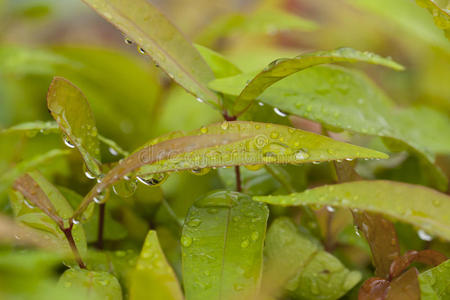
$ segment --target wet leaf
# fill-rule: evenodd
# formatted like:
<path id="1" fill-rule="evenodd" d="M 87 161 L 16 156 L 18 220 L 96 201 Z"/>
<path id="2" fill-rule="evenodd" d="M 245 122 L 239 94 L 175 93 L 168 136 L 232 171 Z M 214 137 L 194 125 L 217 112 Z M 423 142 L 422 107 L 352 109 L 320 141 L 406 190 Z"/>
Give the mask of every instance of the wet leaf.
<path id="1" fill-rule="evenodd" d="M 98 13 L 124 33 L 130 40 L 137 43 L 138 47 L 142 48 L 169 76 L 191 93 L 200 99 L 214 105 L 218 104 L 217 96 L 206 87 L 207 83 L 215 77 L 200 55 L 188 40 L 180 33 L 176 27 L 149 2 L 145 0 L 137 0 L 133 1 L 133 5 L 119 0 L 83 0 Z"/>
<path id="2" fill-rule="evenodd" d="M 321 205 L 328 205 L 342 207 L 347 207 L 386 215 L 421 228 L 427 232 L 450 241 L 450 219 L 448 215 L 450 204 L 449 196 L 425 187 L 397 182 L 376 180 L 374 181 L 358 181 L 347 183 L 325 186 L 320 187 L 308 190 L 302 193 L 293 194 L 286 196 L 276 196 L 254 197 L 255 200 L 277 205 L 287 206 L 306 205 L 312 204 Z"/>
<path id="3" fill-rule="evenodd" d="M 41 234 L 45 235 L 45 239 L 49 242 L 55 243 L 59 245 L 59 249 L 70 253 L 70 248 L 64 234 L 60 229 L 73 214 L 73 209 L 58 189 L 49 182 L 38 172 L 31 172 L 26 175 L 15 183 L 15 189 L 21 192 L 11 192 L 10 197 L 11 205 L 13 208 L 15 219 L 33 229 L 38 230 Z M 72 231 L 74 240 L 81 255 L 85 253 L 87 249 L 85 234 L 82 226 L 78 224 L 74 224 Z M 24 198 L 21 193 L 24 193 Z"/>
<path id="4" fill-rule="evenodd" d="M 419 275 L 419 280 L 421 292 L 421 300 L 437 300 L 446 299 L 450 297 L 450 285 L 448 284 L 450 280 L 450 260 L 447 260 L 438 266 L 424 272 Z"/>
<path id="5" fill-rule="evenodd" d="M 284 289 L 297 299 L 339 299 L 359 282 L 361 278 L 361 274 L 356 271 L 349 271 L 339 260 L 329 253 L 324 250 L 318 241 L 303 233 L 298 230 L 293 222 L 287 218 L 279 218 L 274 221 L 268 231 L 264 251 L 265 262 L 264 260 L 263 292 L 275 296 L 280 293 L 280 289 Z"/>
<path id="6" fill-rule="evenodd" d="M 100 300 L 104 299 L 119 300 L 123 299 L 120 285 L 117 279 L 107 272 L 99 272 L 80 269 L 69 269 L 63 273 L 59 281 L 58 286 L 65 288 L 69 292 L 80 292 L 85 295 L 82 298 L 92 300 Z"/>
<path id="7" fill-rule="evenodd" d="M 0 176 L 0 194 L 6 190 L 10 186 L 11 186 L 15 179 L 27 172 L 34 169 L 43 164 L 46 163 L 54 158 L 65 155 L 69 154 L 69 151 L 65 150 L 55 149 L 46 153 L 38 155 L 28 160 L 23 161 L 11 168 Z"/>
<path id="8" fill-rule="evenodd" d="M 447 179 L 439 168 L 434 165 L 434 156 L 438 153 L 450 153 L 450 137 L 444 133 L 450 131 L 450 122 L 448 117 L 436 111 L 425 108 L 396 109 L 393 101 L 377 88 L 364 76 L 359 73 L 341 67 L 325 66 L 316 66 L 294 74 L 276 83 L 259 96 L 258 100 L 277 108 L 285 112 L 321 123 L 324 127 L 332 130 L 347 130 L 363 134 L 385 137 L 385 141 L 395 152 L 407 150 L 418 156 L 424 166 L 424 173 L 430 177 L 430 184 L 444 191 L 447 186 Z M 237 96 L 245 85 L 247 80 L 251 80 L 256 74 L 252 73 L 216 80 L 209 85 L 215 90 L 224 93 Z M 414 130 L 410 130 L 413 123 Z"/>
<path id="9" fill-rule="evenodd" d="M 97 129 L 95 123 L 94 117 L 87 100 L 80 90 L 67 80 L 60 77 L 55 77 L 50 86 L 47 97 L 47 102 L 48 108 L 61 129 L 65 134 L 65 143 L 77 148 L 83 158 L 87 168 L 95 176 L 101 175 L 100 164 L 101 160 Z"/>
<path id="10" fill-rule="evenodd" d="M 149 231 L 145 241 L 139 258 L 137 262 L 136 268 L 133 273 L 130 285 L 130 300 L 138 300 L 147 299 L 149 291 L 151 291 L 151 298 L 157 300 L 180 300 L 184 298 L 176 276 L 166 259 L 160 245 L 155 231 Z"/>
<path id="11" fill-rule="evenodd" d="M 267 220 L 269 211 L 265 205 L 260 205 L 256 202 L 252 201 L 250 197 L 236 192 L 219 191 L 211 193 L 195 202 L 190 209 L 184 225 L 181 240 L 182 247 L 183 271 L 184 286 L 187 300 L 198 299 L 253 299 L 258 291 L 261 278 L 263 245 Z"/>
<path id="12" fill-rule="evenodd" d="M 359 290 L 358 296 L 358 300 L 384 300 L 387 294 L 387 292 L 390 286 L 390 282 L 385 279 L 376 277 L 372 277 L 367 279 L 364 283 Z"/>
<path id="13" fill-rule="evenodd" d="M 302 31 L 312 31 L 318 28 L 316 23 L 312 21 L 304 19 L 296 15 L 277 9 L 262 9 L 246 15 L 233 13 L 219 18 L 201 33 L 197 39 L 198 42 L 207 45 L 213 45 L 217 39 L 226 37 L 235 34 L 275 34 L 279 32 L 291 30 Z"/>
<path id="14" fill-rule="evenodd" d="M 330 51 L 321 51 L 303 54 L 291 59 L 286 58 L 282 58 L 274 61 L 254 77 L 245 86 L 240 93 L 235 102 L 233 109 L 234 113 L 238 114 L 247 109 L 250 104 L 270 86 L 282 79 L 302 70 L 316 65 L 337 62 L 364 62 L 381 65 L 392 68 L 396 70 L 403 70 L 403 67 L 390 59 L 384 58 L 369 52 L 362 52 L 349 48 L 342 48 Z"/>
<path id="15" fill-rule="evenodd" d="M 427 9 L 431 14 L 437 27 L 438 27 L 444 31 L 447 38 L 448 39 L 450 40 L 450 8 L 447 3 L 447 7 L 441 7 L 436 1 L 432 0 L 415 0 L 418 5 L 423 7 Z"/>
<path id="16" fill-rule="evenodd" d="M 232 76 L 242 73 L 240 69 L 232 63 L 219 53 L 212 50 L 206 47 L 199 45 L 195 45 L 196 48 L 202 56 L 203 58 L 212 70 L 216 78 L 220 78 Z"/>
<path id="17" fill-rule="evenodd" d="M 388 158 L 385 154 L 368 149 L 336 141 L 320 135 L 285 126 L 275 124 L 241 121 L 226 122 L 210 125 L 188 133 L 187 136 L 201 136 L 216 135 L 220 136 L 226 134 L 239 135 L 245 138 L 238 142 L 218 147 L 198 150 L 184 154 L 173 151 L 172 159 L 159 161 L 153 164 L 148 164 L 142 167 L 138 174 L 140 175 L 181 170 L 187 170 L 238 165 L 284 164 L 290 163 L 294 164 L 346 159 L 351 160 L 358 158 Z"/>

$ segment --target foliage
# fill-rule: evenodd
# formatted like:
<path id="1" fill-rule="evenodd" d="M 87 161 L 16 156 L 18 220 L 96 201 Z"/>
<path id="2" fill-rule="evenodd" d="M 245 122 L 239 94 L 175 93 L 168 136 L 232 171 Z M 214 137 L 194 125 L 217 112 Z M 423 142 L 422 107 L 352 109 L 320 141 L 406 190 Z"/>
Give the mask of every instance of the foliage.
<path id="1" fill-rule="evenodd" d="M 450 92 L 446 79 L 449 75 L 449 6 L 445 0 L 436 1 L 296 0 L 263 0 L 247 11 L 231 9 L 232 1 L 219 1 L 227 10 L 221 14 L 214 1 L 174 1 L 120 0 L 10 1 L 0 1 L 0 205 L 0 298 L 11 299 L 239 299 L 445 299 L 449 298 L 450 202 L 447 177 L 450 170 Z M 187 15 L 192 8 L 196 17 L 176 18 L 179 11 Z M 134 43 L 141 57 L 126 48 Z"/>

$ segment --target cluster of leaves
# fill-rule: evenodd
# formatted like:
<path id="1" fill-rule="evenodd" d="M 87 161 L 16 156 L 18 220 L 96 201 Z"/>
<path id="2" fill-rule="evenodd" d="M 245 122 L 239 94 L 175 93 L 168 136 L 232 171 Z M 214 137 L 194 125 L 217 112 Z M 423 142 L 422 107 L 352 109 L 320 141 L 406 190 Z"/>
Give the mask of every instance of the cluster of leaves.
<path id="1" fill-rule="evenodd" d="M 279 58 L 258 71 L 246 72 L 212 49 L 218 40 L 232 35 L 271 33 L 283 30 L 314 30 L 318 25 L 280 10 L 264 8 L 248 15 L 232 14 L 220 19 L 197 37 L 200 45 L 194 45 L 147 0 L 83 0 L 125 35 L 126 44 L 136 44 L 167 76 L 155 69 L 149 72 L 127 56 L 107 50 L 69 47 L 35 50 L 22 47 L 0 47 L 0 82 L 17 94 L 22 78 L 53 78 L 46 94 L 47 108 L 53 120 L 20 123 L 2 130 L 0 144 L 29 149 L 24 153 L 4 150 L 5 164 L 0 164 L 0 197 L 4 215 L 0 216 L 0 296 L 5 298 L 50 299 L 148 299 L 352 299 L 447 299 L 450 295 L 449 283 L 450 198 L 446 193 L 449 179 L 435 161 L 438 155 L 450 155 L 450 122 L 446 114 L 424 107 L 400 108 L 364 74 L 341 63 L 365 63 L 402 71 L 404 67 L 389 58 L 350 48 L 303 53 L 293 58 Z M 181 89 L 171 86 L 173 81 L 198 100 L 198 112 L 207 115 L 200 120 L 211 124 L 196 128 L 171 128 L 159 114 L 167 98 L 177 99 L 167 118 L 177 118 L 176 111 L 192 109 Z M 375 170 L 390 156 L 406 157 L 417 176 L 401 177 L 410 171 L 407 164 L 397 167 L 398 173 L 379 181 Z M 433 1 L 417 1 L 431 11 L 435 21 L 449 36 L 448 11 Z M 161 126 L 159 134 L 149 136 L 144 127 Z M 118 122 L 123 135 L 116 134 L 110 127 Z M 351 136 L 353 141 L 362 140 L 361 146 L 343 142 Z M 62 149 L 53 137 L 61 136 L 66 149 Z M 311 125 L 319 125 L 319 132 L 308 131 Z M 371 1 L 354 1 L 368 8 Z M 366 257 L 372 257 L 373 269 Z M 123 119 L 124 114 L 137 119 Z"/>

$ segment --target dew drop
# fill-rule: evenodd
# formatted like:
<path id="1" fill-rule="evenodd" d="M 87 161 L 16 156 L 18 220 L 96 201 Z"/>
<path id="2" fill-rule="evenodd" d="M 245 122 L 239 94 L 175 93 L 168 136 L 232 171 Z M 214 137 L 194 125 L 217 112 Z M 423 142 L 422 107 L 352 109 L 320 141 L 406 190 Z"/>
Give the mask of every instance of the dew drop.
<path id="1" fill-rule="evenodd" d="M 133 41 L 127 37 L 125 37 L 124 40 L 125 43 L 129 45 L 133 44 Z"/>
<path id="2" fill-rule="evenodd" d="M 245 240 L 241 242 L 241 247 L 243 248 L 247 248 L 249 245 L 249 241 L 247 240 Z"/>
<path id="3" fill-rule="evenodd" d="M 201 127 L 200 131 L 203 135 L 204 134 L 208 133 L 208 128 L 204 127 Z"/>
<path id="4" fill-rule="evenodd" d="M 300 160 L 308 159 L 311 156 L 308 153 L 303 150 L 297 150 L 295 154 L 295 159 Z"/>
<path id="5" fill-rule="evenodd" d="M 144 50 L 142 47 L 138 47 L 138 49 L 139 53 L 144 54 L 146 54 L 145 48 Z"/>
<path id="6" fill-rule="evenodd" d="M 334 212 L 335 212 L 335 211 L 334 207 L 330 206 L 326 206 L 326 210 L 331 213 Z"/>
<path id="7" fill-rule="evenodd" d="M 258 102 L 259 107 L 260 106 L 264 106 L 264 103 L 262 102 Z"/>
<path id="8" fill-rule="evenodd" d="M 429 235 L 428 233 L 421 229 L 417 231 L 417 233 L 420 239 L 424 241 L 431 241 L 433 240 L 433 236 Z"/>
<path id="9" fill-rule="evenodd" d="M 75 225 L 79 224 L 80 222 L 80 221 L 76 219 L 72 219 L 72 223 Z"/>
<path id="10" fill-rule="evenodd" d="M 191 170 L 191 173 L 195 175 L 200 176 L 204 175 L 210 172 L 210 168 L 196 168 Z"/>
<path id="11" fill-rule="evenodd" d="M 119 181 L 117 184 L 113 185 L 113 192 L 117 195 L 121 197 L 126 198 L 131 197 L 134 193 L 136 191 L 137 185 L 135 180 L 122 180 L 124 181 Z"/>
<path id="12" fill-rule="evenodd" d="M 110 147 L 109 146 L 108 150 L 110 154 L 114 156 L 118 156 L 118 153 L 114 148 Z"/>
<path id="13" fill-rule="evenodd" d="M 251 171 L 255 171 L 260 170 L 263 166 L 262 164 L 258 164 L 256 165 L 245 165 L 244 167 L 249 170 Z"/>
<path id="14" fill-rule="evenodd" d="M 225 121 L 221 123 L 221 127 L 223 130 L 227 130 L 229 126 L 229 125 L 228 121 Z"/>
<path id="15" fill-rule="evenodd" d="M 153 174 L 140 176 L 135 177 L 142 183 L 149 186 L 158 186 L 162 184 L 168 177 L 168 174 L 166 173 L 157 173 Z"/>
<path id="16" fill-rule="evenodd" d="M 95 203 L 100 204 L 101 204 L 105 203 L 106 199 L 106 193 L 104 192 L 97 194 L 93 199 Z"/>
<path id="17" fill-rule="evenodd" d="M 251 238 L 254 242 L 255 241 L 259 238 L 259 233 L 256 231 L 251 234 Z"/>
<path id="18" fill-rule="evenodd" d="M 182 236 L 181 239 L 181 243 L 183 247 L 190 247 L 192 243 L 192 238 L 188 236 Z"/>
<path id="19" fill-rule="evenodd" d="M 276 114 L 282 117 L 286 117 L 288 115 L 282 111 L 278 108 L 275 108 L 273 109 Z"/>
<path id="20" fill-rule="evenodd" d="M 355 234 L 359 237 L 361 237 L 360 230 L 359 232 L 358 226 L 355 225 L 354 228 Z"/>
<path id="21" fill-rule="evenodd" d="M 63 138 L 64 143 L 67 147 L 71 148 L 75 148 L 75 146 L 70 140 L 67 136 L 68 135 L 64 135 Z"/>
<path id="22" fill-rule="evenodd" d="M 195 219 L 191 219 L 188 223 L 188 226 L 193 227 L 198 227 L 202 222 L 202 220 L 197 218 L 193 218 Z"/>
<path id="23" fill-rule="evenodd" d="M 25 199 L 23 199 L 24 204 L 31 209 L 34 209 L 35 208 L 30 202 Z"/>

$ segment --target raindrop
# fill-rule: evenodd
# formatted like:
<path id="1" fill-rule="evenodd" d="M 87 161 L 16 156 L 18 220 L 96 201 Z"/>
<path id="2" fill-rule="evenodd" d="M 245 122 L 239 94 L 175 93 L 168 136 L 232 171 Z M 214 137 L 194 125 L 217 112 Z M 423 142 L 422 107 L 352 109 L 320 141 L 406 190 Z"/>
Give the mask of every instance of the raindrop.
<path id="1" fill-rule="evenodd" d="M 299 151 L 296 151 L 295 155 L 295 159 L 300 160 L 308 159 L 310 156 L 306 151 L 302 150 L 297 150 Z"/>
<path id="2" fill-rule="evenodd" d="M 335 211 L 334 207 L 330 206 L 326 206 L 326 210 L 331 213 L 334 212 L 335 212 Z"/>
<path id="3" fill-rule="evenodd" d="M 72 223 L 75 225 L 79 224 L 80 222 L 80 221 L 76 219 L 72 219 Z"/>
<path id="4" fill-rule="evenodd" d="M 133 44 L 133 41 L 127 37 L 125 37 L 124 40 L 125 43 L 129 45 Z"/>
<path id="5" fill-rule="evenodd" d="M 142 183 L 149 186 L 158 186 L 162 184 L 168 177 L 168 174 L 166 173 L 157 173 L 153 174 L 140 176 L 135 177 Z"/>
<path id="6" fill-rule="evenodd" d="M 424 241 L 431 241 L 433 240 L 433 236 L 429 235 L 428 233 L 421 229 L 417 231 L 417 233 L 420 239 Z"/>
<path id="7" fill-rule="evenodd" d="M 254 242 L 255 241 L 259 238 L 259 233 L 256 231 L 251 234 L 251 238 Z"/>
<path id="8" fill-rule="evenodd" d="M 105 203 L 106 199 L 106 194 L 107 193 L 103 192 L 99 194 L 98 194 L 93 198 L 94 202 L 98 204 L 102 204 Z"/>
<path id="9" fill-rule="evenodd" d="M 360 230 L 359 232 L 358 226 L 355 225 L 354 228 L 354 230 L 357 236 L 360 237 L 361 237 Z"/>
<path id="10" fill-rule="evenodd" d="M 132 196 L 136 190 L 137 186 L 136 181 L 134 180 L 126 180 L 116 183 L 118 184 L 113 185 L 113 190 L 115 194 L 121 197 L 127 198 Z"/>
<path id="11" fill-rule="evenodd" d="M 204 100 L 199 97 L 198 97 L 195 99 L 201 103 L 204 103 Z"/>
<path id="12" fill-rule="evenodd" d="M 118 153 L 114 148 L 110 147 L 109 146 L 108 151 L 109 151 L 111 155 L 116 156 L 118 155 Z"/>
<path id="13" fill-rule="evenodd" d="M 203 135 L 204 134 L 208 133 L 208 128 L 204 127 L 201 127 L 200 131 Z"/>
<path id="14" fill-rule="evenodd" d="M 346 161 L 353 161 L 353 158 L 345 158 Z"/>
<path id="15" fill-rule="evenodd" d="M 192 169 L 191 172 L 193 174 L 199 176 L 205 175 L 205 174 L 209 173 L 210 169 L 211 168 L 194 168 L 196 169 Z"/>
<path id="16" fill-rule="evenodd" d="M 321 163 L 320 161 L 314 161 L 311 163 L 317 165 Z"/>
<path id="17" fill-rule="evenodd" d="M 96 176 L 92 174 L 86 166 L 87 165 L 83 165 L 84 173 L 85 175 L 88 179 L 92 179 L 91 180 L 96 178 Z"/>
<path id="18" fill-rule="evenodd" d="M 188 236 L 182 236 L 181 239 L 181 243 L 183 247 L 187 247 L 191 246 L 192 242 L 192 238 Z"/>
<path id="19" fill-rule="evenodd" d="M 245 240 L 241 242 L 241 247 L 243 248 L 247 248 L 249 245 L 249 241 L 247 240 Z"/>
<path id="20" fill-rule="evenodd" d="M 229 125 L 228 121 L 225 121 L 221 123 L 221 127 L 223 130 L 227 130 L 229 126 Z"/>
<path id="21" fill-rule="evenodd" d="M 202 222 L 202 220 L 197 218 L 193 218 L 195 219 L 191 219 L 188 223 L 188 226 L 193 227 L 198 227 Z"/>
<path id="22" fill-rule="evenodd" d="M 287 114 L 283 112 L 279 109 L 277 108 L 275 108 L 273 109 L 276 114 L 282 117 L 286 117 L 287 115 Z"/>
<path id="23" fill-rule="evenodd" d="M 36 208 L 29 202 L 25 199 L 23 199 L 24 204 L 31 209 L 32 209 Z"/>
<path id="24" fill-rule="evenodd" d="M 144 54 L 146 54 L 146 51 L 141 47 L 138 48 L 139 53 Z"/>
<path id="25" fill-rule="evenodd" d="M 64 144 L 68 147 L 71 148 L 75 148 L 75 146 L 65 134 L 63 137 Z"/>
<path id="26" fill-rule="evenodd" d="M 259 107 L 260 106 L 264 106 L 264 103 L 262 102 L 258 102 Z"/>

